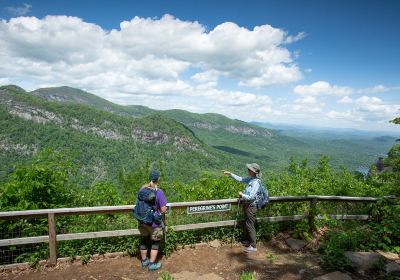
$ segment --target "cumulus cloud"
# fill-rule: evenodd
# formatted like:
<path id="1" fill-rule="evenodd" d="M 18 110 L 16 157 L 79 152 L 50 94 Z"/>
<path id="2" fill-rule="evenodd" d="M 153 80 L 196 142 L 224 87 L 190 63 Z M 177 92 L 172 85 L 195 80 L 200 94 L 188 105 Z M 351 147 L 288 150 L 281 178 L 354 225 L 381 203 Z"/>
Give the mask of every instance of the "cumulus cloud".
<path id="1" fill-rule="evenodd" d="M 196 21 L 183 21 L 170 15 L 166 15 L 159 19 L 137 17 L 120 23 L 120 28 L 108 31 L 96 24 L 86 22 L 79 18 L 68 16 L 47 16 L 41 19 L 34 17 L 19 17 L 0 21 L 0 77 L 6 77 L 8 81 L 19 84 L 22 82 L 31 85 L 66 85 L 82 88 L 119 103 L 126 104 L 148 98 L 155 100 L 159 97 L 168 97 L 179 96 L 187 98 L 204 98 L 210 101 L 216 101 L 231 106 L 252 108 L 254 102 L 259 102 L 259 112 L 270 112 L 271 101 L 268 96 L 258 95 L 245 91 L 217 89 L 221 75 L 242 86 L 259 88 L 271 85 L 291 83 L 302 78 L 302 72 L 295 62 L 293 54 L 285 46 L 302 39 L 305 35 L 301 33 L 293 36 L 282 30 L 268 25 L 256 26 L 252 29 L 241 27 L 232 22 L 221 23 L 211 30 Z M 188 79 L 187 73 L 192 73 Z M 201 107 L 202 102 L 196 104 Z"/>
<path id="2" fill-rule="evenodd" d="M 378 85 L 373 87 L 360 89 L 356 90 L 357 93 L 368 94 L 372 93 L 373 94 L 378 93 L 382 93 L 391 91 L 400 90 L 400 88 L 399 86 L 393 87 L 387 87 L 383 85 Z"/>
<path id="3" fill-rule="evenodd" d="M 348 96 L 344 96 L 344 97 L 338 100 L 337 103 L 342 104 L 350 104 L 354 101 Z"/>
<path id="4" fill-rule="evenodd" d="M 9 13 L 13 15 L 20 16 L 28 14 L 31 11 L 32 5 L 24 3 L 23 4 L 23 5 L 19 7 L 6 7 L 6 9 Z"/>
<path id="5" fill-rule="evenodd" d="M 353 101 L 354 108 L 345 112 L 331 111 L 326 115 L 332 119 L 341 119 L 351 121 L 356 121 L 363 122 L 361 121 L 372 122 L 386 122 L 391 119 L 397 116 L 400 112 L 400 104 L 392 104 L 384 103 L 381 99 L 376 97 L 363 96 Z"/>
<path id="6" fill-rule="evenodd" d="M 217 86 L 217 81 L 218 83 L 219 76 L 218 72 L 217 72 L 213 70 L 209 71 L 199 72 L 190 77 L 192 80 L 197 83 L 207 87 L 213 87 Z"/>
<path id="7" fill-rule="evenodd" d="M 29 64 L 35 69 L 58 70 L 73 82 L 78 78 L 73 73 L 80 72 L 80 76 L 94 76 L 100 72 L 103 73 L 108 70 L 125 75 L 135 81 L 136 77 L 170 79 L 177 79 L 182 72 L 191 66 L 196 67 L 235 79 L 242 85 L 259 87 L 296 81 L 302 77 L 302 73 L 293 60 L 290 51 L 283 46 L 289 35 L 280 29 L 267 25 L 257 26 L 250 30 L 230 22 L 221 23 L 208 33 L 204 26 L 197 22 L 183 21 L 168 15 L 158 19 L 134 17 L 131 21 L 125 21 L 120 24 L 120 28 L 107 32 L 97 25 L 85 22 L 79 18 L 63 16 L 48 16 L 42 19 L 31 17 L 12 18 L 8 21 L 2 20 L 0 24 L 0 35 L 3 39 L 1 46 L 3 53 L 2 60 L 8 55 L 15 63 L 19 74 Z"/>
<path id="8" fill-rule="evenodd" d="M 334 95 L 338 96 L 356 94 L 354 93 L 361 94 L 370 94 L 387 92 L 391 91 L 400 90 L 400 87 L 396 86 L 397 87 L 387 87 L 383 85 L 378 85 L 373 87 L 367 88 L 362 88 L 356 89 L 348 86 L 344 86 L 332 85 L 328 82 L 324 81 L 318 81 L 308 85 L 298 85 L 294 87 L 293 92 L 300 95 L 311 95 L 315 96 L 320 95 Z"/>
<path id="9" fill-rule="evenodd" d="M 347 111 L 341 112 L 335 111 L 331 111 L 327 113 L 328 118 L 336 120 L 356 121 L 359 121 L 357 122 L 363 121 L 363 119 L 359 117 L 355 117 L 357 116 L 352 112 L 348 110 Z"/>
<path id="10" fill-rule="evenodd" d="M 302 39 L 306 36 L 306 33 L 305 32 L 302 32 L 298 33 L 298 34 L 294 36 L 290 35 L 286 37 L 285 43 L 289 43 L 288 44 L 298 41 Z"/>
<path id="11" fill-rule="evenodd" d="M 8 78 L 0 78 L 0 86 L 5 85 L 6 85 L 10 84 L 10 80 L 9 82 Z"/>
<path id="12" fill-rule="evenodd" d="M 320 95 L 347 95 L 353 93 L 354 91 L 353 89 L 349 87 L 332 85 L 329 83 L 325 81 L 318 81 L 309 85 L 298 85 L 294 87 L 294 93 L 302 95 L 315 95 L 313 96 Z"/>
<path id="13" fill-rule="evenodd" d="M 304 97 L 296 99 L 293 103 L 287 104 L 285 104 L 281 106 L 279 111 L 284 112 L 289 116 L 291 115 L 300 117 L 305 118 L 311 118 L 310 114 L 314 114 L 322 112 L 323 109 L 325 105 L 325 103 L 319 101 L 313 96 L 304 96 Z"/>
<path id="14" fill-rule="evenodd" d="M 312 105 L 317 104 L 317 99 L 313 96 L 304 96 L 306 97 L 299 98 L 295 100 L 295 103 L 300 104 L 305 104 Z"/>

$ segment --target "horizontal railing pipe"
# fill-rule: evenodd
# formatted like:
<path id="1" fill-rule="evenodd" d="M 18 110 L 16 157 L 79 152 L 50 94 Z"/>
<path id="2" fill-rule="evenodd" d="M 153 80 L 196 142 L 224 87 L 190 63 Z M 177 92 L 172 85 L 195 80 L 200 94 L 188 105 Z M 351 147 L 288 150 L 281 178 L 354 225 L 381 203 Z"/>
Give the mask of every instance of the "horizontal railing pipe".
<path id="1" fill-rule="evenodd" d="M 49 234 L 44 236 L 27 237 L 7 239 L 0 239 L 0 247 L 41 243 L 49 243 L 49 264 L 55 264 L 57 259 L 56 246 L 57 241 L 78 240 L 97 238 L 131 236 L 139 236 L 140 232 L 136 229 L 117 230 L 107 231 L 78 233 L 56 234 L 56 217 L 62 216 L 79 215 L 104 214 L 109 214 L 130 213 L 134 209 L 135 205 L 120 205 L 118 206 L 107 206 L 89 207 L 67 208 L 45 209 L 33 210 L 0 212 L 0 220 L 16 219 L 23 218 L 47 218 L 49 227 Z M 393 195 L 380 198 L 366 197 L 330 196 L 306 195 L 308 196 L 284 196 L 270 197 L 270 203 L 301 202 L 310 202 L 310 211 L 305 215 L 258 217 L 257 221 L 267 221 L 271 222 L 290 221 L 308 220 L 312 231 L 315 218 L 319 220 L 329 216 L 330 219 L 345 220 L 367 220 L 372 217 L 368 215 L 338 215 L 330 214 L 322 216 L 316 214 L 316 203 L 320 201 L 345 202 L 358 202 L 373 203 L 383 199 L 394 199 Z M 168 230 L 181 231 L 232 226 L 238 221 L 232 220 L 226 220 L 224 221 L 218 221 L 202 223 L 177 225 L 168 226 Z M 238 205 L 238 199 L 220 199 L 218 200 L 195 201 L 189 202 L 175 202 L 166 204 L 171 209 L 181 209 L 186 207 L 225 204 Z"/>
<path id="2" fill-rule="evenodd" d="M 119 206 L 105 206 L 89 207 L 67 208 L 45 209 L 34 210 L 12 211 L 0 212 L 0 219 L 33 218 L 47 218 L 48 214 L 53 214 L 57 216 L 79 215 L 98 214 L 110 214 L 131 212 L 135 205 L 121 205 Z M 314 199 L 318 201 L 340 201 L 347 202 L 345 201 L 354 202 L 374 202 L 378 201 L 378 198 L 368 197 L 357 197 L 335 196 L 317 196 L 312 195 L 308 196 L 288 196 L 270 197 L 270 203 L 291 202 L 295 202 L 310 201 Z M 190 206 L 207 205 L 223 203 L 237 204 L 238 199 L 221 199 L 219 200 L 196 201 L 190 202 L 178 202 L 168 203 L 167 206 L 174 208 L 184 208 Z M 390 199 L 394 197 L 386 197 Z"/>

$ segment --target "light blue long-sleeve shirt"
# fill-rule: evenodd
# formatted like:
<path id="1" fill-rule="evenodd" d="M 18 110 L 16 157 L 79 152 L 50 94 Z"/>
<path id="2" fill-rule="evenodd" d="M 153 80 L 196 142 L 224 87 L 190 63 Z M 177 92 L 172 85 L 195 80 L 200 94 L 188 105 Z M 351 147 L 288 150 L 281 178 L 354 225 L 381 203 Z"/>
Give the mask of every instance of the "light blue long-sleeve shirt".
<path id="1" fill-rule="evenodd" d="M 247 177 L 243 178 L 239 176 L 232 173 L 231 172 L 231 177 L 237 181 L 243 183 L 247 184 L 244 191 L 243 192 L 242 199 L 247 202 L 254 202 L 258 199 L 257 197 L 260 186 L 260 180 L 256 178 L 252 177 Z"/>

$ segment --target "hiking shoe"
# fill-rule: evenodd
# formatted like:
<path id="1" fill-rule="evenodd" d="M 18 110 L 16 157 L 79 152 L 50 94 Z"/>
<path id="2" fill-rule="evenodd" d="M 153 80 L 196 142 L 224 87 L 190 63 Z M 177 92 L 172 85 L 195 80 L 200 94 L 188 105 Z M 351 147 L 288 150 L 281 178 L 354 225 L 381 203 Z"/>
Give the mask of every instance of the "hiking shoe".
<path id="1" fill-rule="evenodd" d="M 251 246 L 246 247 L 244 250 L 244 252 L 248 253 L 252 253 L 257 251 L 257 248 L 254 247 L 250 245 Z"/>
<path id="2" fill-rule="evenodd" d="M 161 268 L 161 262 L 157 262 L 153 263 L 150 263 L 148 267 L 149 271 L 153 271 L 157 270 Z"/>
<path id="3" fill-rule="evenodd" d="M 145 258 L 147 259 L 141 261 L 141 264 L 142 268 L 145 268 L 149 266 L 150 262 L 149 258 Z"/>

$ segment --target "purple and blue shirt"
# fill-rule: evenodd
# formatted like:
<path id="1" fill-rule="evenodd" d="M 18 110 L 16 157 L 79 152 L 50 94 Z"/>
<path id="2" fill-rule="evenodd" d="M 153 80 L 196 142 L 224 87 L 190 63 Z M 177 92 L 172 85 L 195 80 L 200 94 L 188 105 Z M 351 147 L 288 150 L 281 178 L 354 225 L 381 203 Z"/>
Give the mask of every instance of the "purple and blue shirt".
<path id="1" fill-rule="evenodd" d="M 155 214 L 161 214 L 161 208 L 167 205 L 167 201 L 165 196 L 162 190 L 158 188 L 156 188 L 155 208 Z M 152 228 L 156 228 L 161 226 L 153 222 Z"/>

